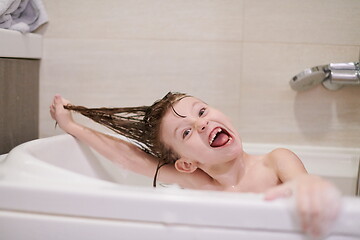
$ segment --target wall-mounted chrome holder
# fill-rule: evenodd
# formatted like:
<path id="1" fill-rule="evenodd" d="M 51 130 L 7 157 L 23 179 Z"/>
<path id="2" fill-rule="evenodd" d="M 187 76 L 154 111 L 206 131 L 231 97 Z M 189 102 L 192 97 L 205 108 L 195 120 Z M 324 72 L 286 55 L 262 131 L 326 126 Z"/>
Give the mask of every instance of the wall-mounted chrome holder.
<path id="1" fill-rule="evenodd" d="M 329 77 L 322 82 L 325 88 L 329 89 L 330 90 L 337 90 L 341 88 L 345 85 L 359 85 L 360 83 L 360 71 L 359 62 L 356 63 L 353 62 L 349 63 L 333 63 L 329 64 L 329 73 L 330 73 Z"/>
<path id="2" fill-rule="evenodd" d="M 294 91 L 301 91 L 309 89 L 316 85 L 320 83 L 328 90 L 337 90 L 341 88 L 345 85 L 360 85 L 360 62 L 351 62 L 349 63 L 331 63 L 328 65 L 318 66 L 308 69 L 306 69 L 302 72 L 293 77 L 290 81 L 290 85 Z"/>

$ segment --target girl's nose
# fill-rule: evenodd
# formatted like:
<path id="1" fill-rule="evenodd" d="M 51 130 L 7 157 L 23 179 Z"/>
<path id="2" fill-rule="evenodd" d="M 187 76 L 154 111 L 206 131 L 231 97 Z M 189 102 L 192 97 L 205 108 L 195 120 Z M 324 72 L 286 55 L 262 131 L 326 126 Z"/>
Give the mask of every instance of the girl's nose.
<path id="1" fill-rule="evenodd" d="M 208 124 L 208 121 L 204 120 L 206 119 L 200 118 L 198 120 L 197 118 L 196 125 L 196 129 L 200 132 L 204 131 L 206 128 Z"/>

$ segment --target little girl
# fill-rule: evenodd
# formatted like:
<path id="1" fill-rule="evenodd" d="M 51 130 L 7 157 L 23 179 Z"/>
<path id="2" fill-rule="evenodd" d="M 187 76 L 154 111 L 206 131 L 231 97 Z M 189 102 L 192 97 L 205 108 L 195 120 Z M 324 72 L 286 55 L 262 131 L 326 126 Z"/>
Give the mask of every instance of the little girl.
<path id="1" fill-rule="evenodd" d="M 296 200 L 296 207 L 302 228 L 305 232 L 313 236 L 322 236 L 337 216 L 340 208 L 340 194 L 332 184 L 319 177 L 308 174 L 299 158 L 292 152 L 286 149 L 276 149 L 264 155 L 251 155 L 244 152 L 240 136 L 229 120 L 223 113 L 194 97 L 184 94 L 171 92 L 150 106 L 146 106 L 127 108 L 103 108 L 89 109 L 84 107 L 74 106 L 60 96 L 56 95 L 50 108 L 51 116 L 63 130 L 84 142 L 110 160 L 115 162 L 132 171 L 154 178 L 154 187 L 157 179 L 166 183 L 175 183 L 184 188 L 224 191 L 265 193 L 265 200 L 272 200 L 277 198 L 295 196 Z M 76 111 L 113 130 L 135 141 L 135 144 L 112 137 L 85 127 L 75 122 L 72 118 L 70 110 Z"/>

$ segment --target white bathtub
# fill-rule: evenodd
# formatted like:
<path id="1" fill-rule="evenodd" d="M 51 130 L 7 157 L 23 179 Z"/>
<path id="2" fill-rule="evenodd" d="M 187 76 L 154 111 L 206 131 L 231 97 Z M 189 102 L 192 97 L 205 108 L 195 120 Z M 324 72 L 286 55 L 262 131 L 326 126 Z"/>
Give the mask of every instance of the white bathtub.
<path id="1" fill-rule="evenodd" d="M 152 180 L 126 171 L 114 165 L 68 135 L 62 135 L 29 142 L 15 148 L 7 155 L 0 156 L 0 239 L 52 240 L 61 239 L 104 239 L 108 240 L 117 239 L 272 239 L 304 239 L 290 212 L 288 201 L 283 199 L 270 202 L 262 201 L 262 194 L 247 194 L 203 191 L 185 190 L 174 187 L 151 188 Z M 318 173 L 337 182 L 340 187 L 345 185 L 347 194 L 355 193 L 360 153 L 357 149 L 339 149 L 300 147 L 292 146 L 294 151 L 302 158 L 310 172 Z M 347 196 L 344 199 L 344 209 L 337 223 L 328 239 L 334 240 L 347 239 L 360 239 L 360 198 Z M 245 150 L 252 153 L 260 153 L 274 147 L 269 145 L 245 144 Z"/>

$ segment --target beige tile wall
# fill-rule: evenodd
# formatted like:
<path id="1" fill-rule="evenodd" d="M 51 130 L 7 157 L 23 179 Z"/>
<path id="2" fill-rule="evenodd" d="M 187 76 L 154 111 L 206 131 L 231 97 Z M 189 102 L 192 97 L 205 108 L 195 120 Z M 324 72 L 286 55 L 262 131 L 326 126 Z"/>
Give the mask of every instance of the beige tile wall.
<path id="1" fill-rule="evenodd" d="M 195 0 L 110 0 L 106 1 L 84 0 L 73 1 L 69 0 L 56 1 L 44 0 L 50 19 L 44 37 L 44 54 L 41 67 L 40 90 L 40 136 L 45 137 L 60 133 L 60 130 L 54 130 L 54 124 L 48 113 L 48 106 L 54 93 L 61 93 L 75 104 L 91 106 L 127 106 L 149 104 L 170 90 L 187 92 L 199 97 L 221 109 L 232 117 L 245 141 L 313 145 L 360 147 L 360 87 L 348 87 L 333 93 L 319 86 L 306 92 L 297 93 L 290 89 L 288 82 L 296 74 L 308 67 L 335 62 L 358 61 L 360 46 L 360 1 L 354 0 L 290 0 L 286 1 L 280 0 Z"/>

